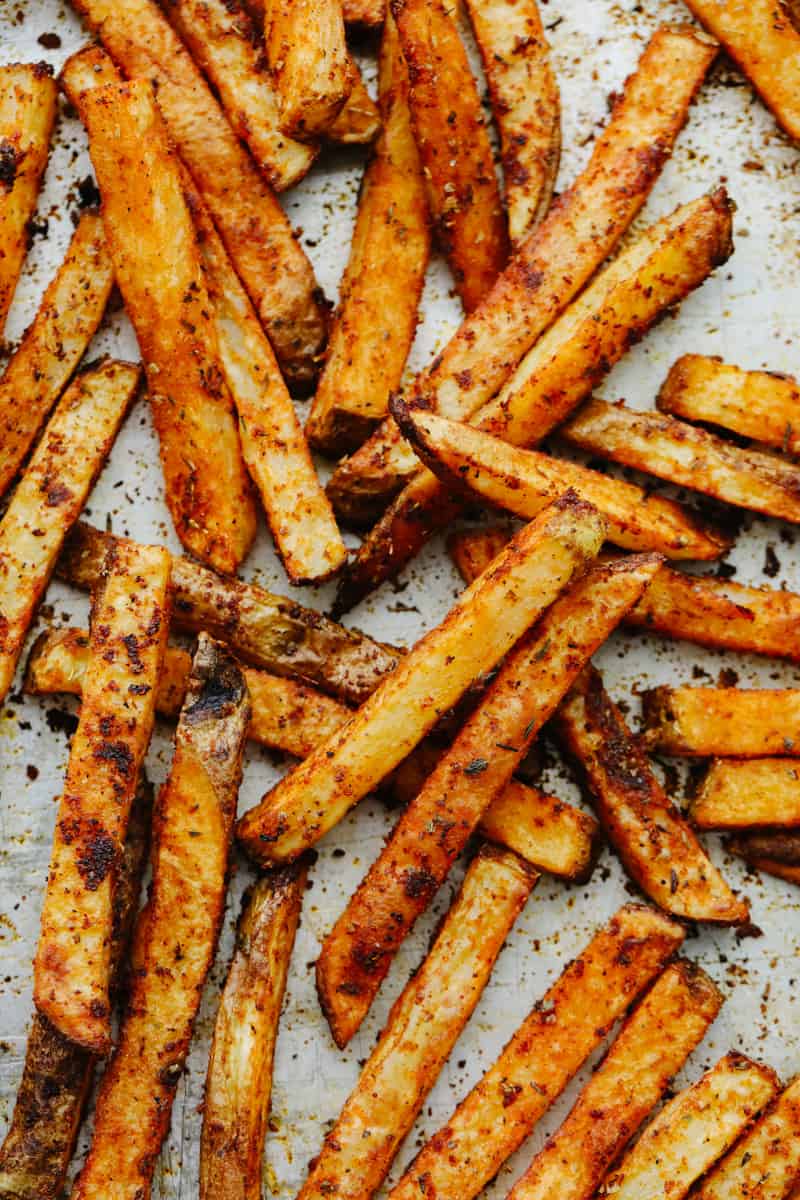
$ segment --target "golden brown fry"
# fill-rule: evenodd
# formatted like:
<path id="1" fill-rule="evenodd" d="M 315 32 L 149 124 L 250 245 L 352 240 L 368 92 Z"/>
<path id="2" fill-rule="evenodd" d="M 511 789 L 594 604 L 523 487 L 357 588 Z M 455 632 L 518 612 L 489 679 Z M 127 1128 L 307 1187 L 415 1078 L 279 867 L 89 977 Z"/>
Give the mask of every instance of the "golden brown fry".
<path id="1" fill-rule="evenodd" d="M 792 1188 L 800 1173 L 800 1081 L 795 1080 L 781 1094 L 767 1111 L 706 1178 L 694 1194 L 697 1200 L 781 1200 L 793 1193 Z"/>
<path id="2" fill-rule="evenodd" d="M 324 367 L 306 427 L 310 442 L 322 451 L 335 455 L 357 447 L 387 413 L 389 396 L 399 386 L 416 327 L 418 306 L 430 250 L 427 203 L 421 168 L 408 110 L 408 72 L 401 53 L 395 22 L 390 16 L 385 23 L 380 57 L 379 86 L 384 125 L 372 159 L 364 176 L 349 261 L 342 280 L 339 306 Z"/>
<path id="3" fill-rule="evenodd" d="M 330 141 L 344 145 L 363 145 L 372 143 L 381 131 L 382 120 L 378 105 L 371 98 L 355 61 L 351 58 L 351 67 L 355 74 L 355 81 L 349 96 L 339 113 L 326 132 L 326 136 Z"/>
<path id="4" fill-rule="evenodd" d="M 659 972 L 684 939 L 682 927 L 651 908 L 627 904 L 600 931 L 534 1007 L 496 1061 L 458 1107 L 446 1125 L 431 1138 L 390 1194 L 390 1200 L 441 1200 L 445 1197 L 473 1200 L 523 1140 L 631 1002 Z"/>
<path id="5" fill-rule="evenodd" d="M 716 756 L 742 758 L 769 756 L 800 756 L 800 689 L 744 689 L 682 686 L 678 687 L 660 686 L 642 693 L 644 742 L 649 749 L 670 755 L 696 757 Z"/>
<path id="6" fill-rule="evenodd" d="M 464 580 L 469 583 L 486 569 L 493 560 L 506 546 L 511 536 L 511 530 L 503 526 L 493 526 L 478 529 L 457 531 L 450 535 L 447 542 L 448 554 Z"/>
<path id="7" fill-rule="evenodd" d="M 341 0 L 266 0 L 264 36 L 267 57 L 279 108 L 281 129 L 291 136 L 313 139 L 326 133 L 352 92 L 357 75 L 347 50 Z"/>
<path id="8" fill-rule="evenodd" d="M 298 1200 L 321 1200 L 332 1194 L 344 1200 L 371 1200 L 382 1182 L 401 1143 L 405 1138 L 483 991 L 503 942 L 539 877 L 515 855 L 485 845 L 469 866 L 462 887 L 422 965 L 394 1003 L 383 1032 L 299 1194 Z"/>
<path id="9" fill-rule="evenodd" d="M 288 971 L 300 914 L 307 873 L 306 864 L 292 864 L 261 877 L 246 895 L 238 926 L 236 946 L 217 1013 L 206 1080 L 201 1140 L 199 1192 L 200 1200 L 262 1200 L 262 1159 L 270 1104 L 274 1050 Z"/>
<path id="10" fill-rule="evenodd" d="M 136 392 L 140 375 L 139 367 L 111 359 L 77 377 L 59 403 L 0 524 L 0 699 L 6 695 L 12 683 L 24 641 L 70 527 L 75 523 L 108 455 Z"/>
<path id="11" fill-rule="evenodd" d="M 344 19 L 347 24 L 368 29 L 379 29 L 384 22 L 385 6 L 383 0 L 343 0 L 343 9 Z"/>
<path id="12" fill-rule="evenodd" d="M 583 1089 L 568 1117 L 539 1153 L 509 1194 L 507 1200 L 589 1200 L 619 1153 L 627 1144 L 718 1014 L 724 999 L 714 983 L 698 966 L 681 959 L 665 970 L 626 1020 L 607 1055 Z"/>
<path id="13" fill-rule="evenodd" d="M 576 882 L 586 879 L 591 871 L 595 855 L 598 827 L 591 815 L 537 789 L 512 779 L 484 812 L 477 829 L 482 835 L 511 849 L 541 870 Z"/>
<path id="14" fill-rule="evenodd" d="M 748 760 L 718 759 L 713 760 L 690 807 L 690 817 L 696 827 L 706 830 L 738 830 L 770 826 L 800 827 L 800 764 L 786 758 L 756 758 Z"/>

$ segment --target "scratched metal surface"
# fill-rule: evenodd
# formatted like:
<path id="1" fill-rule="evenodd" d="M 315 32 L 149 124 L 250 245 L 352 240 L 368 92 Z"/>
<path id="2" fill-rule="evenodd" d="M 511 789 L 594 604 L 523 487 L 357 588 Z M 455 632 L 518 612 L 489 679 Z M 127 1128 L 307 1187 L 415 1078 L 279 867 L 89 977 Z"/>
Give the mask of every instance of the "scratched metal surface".
<path id="1" fill-rule="evenodd" d="M 730 262 L 640 344 L 601 386 L 600 395 L 647 409 L 674 357 L 686 351 L 717 353 L 744 366 L 800 372 L 800 286 L 797 279 L 798 155 L 738 74 L 721 60 L 701 93 L 682 136 L 637 225 L 641 227 L 724 179 L 736 202 L 735 253 Z M 364 1027 L 345 1054 L 335 1050 L 315 1000 L 312 965 L 324 935 L 377 851 L 391 819 L 378 802 L 368 800 L 321 844 L 298 938 L 277 1051 L 272 1127 L 267 1148 L 266 1194 L 285 1200 L 295 1195 L 307 1165 L 357 1077 L 392 1000 L 423 953 L 431 931 L 457 884 L 457 871 L 400 955 Z M 31 968 L 55 809 L 67 755 L 72 702 L 11 696 L 0 721 L 0 1124 L 11 1114 L 31 1008 Z M 394 1179 L 424 1138 L 439 1127 L 563 966 L 630 893 L 614 857 L 606 850 L 589 884 L 575 888 L 544 879 L 516 925 L 486 991 L 396 1163 Z M 721 1016 L 683 1075 L 690 1080 L 731 1046 L 765 1059 L 786 1078 L 800 1068 L 800 1016 L 797 986 L 797 894 L 778 880 L 751 877 L 710 838 L 710 853 L 748 898 L 761 936 L 739 941 L 730 931 L 705 931 L 689 939 L 686 950 L 717 978 L 728 998 Z M 563 99 L 564 148 L 560 187 L 583 166 L 607 111 L 608 94 L 618 88 L 658 21 L 688 19 L 680 3 L 595 0 L 546 0 L 543 4 Z M 87 507 L 93 522 L 177 548 L 163 505 L 154 439 L 146 406 L 141 402 L 128 421 Z M 597 655 L 613 695 L 638 714 L 637 687 L 735 670 L 742 685 L 797 683 L 797 672 L 781 664 L 620 634 Z M 45 283 L 62 257 L 78 205 L 77 185 L 90 171 L 82 128 L 62 111 L 39 210 L 42 227 L 35 237 L 7 330 L 12 343 L 30 321 Z M 208 986 L 187 1071 L 180 1088 L 154 1192 L 162 1200 L 184 1200 L 196 1194 L 200 1107 L 211 1025 L 230 949 L 230 923 L 251 868 L 238 860 L 232 883 L 226 933 Z M 364 155 L 331 153 L 285 201 L 328 295 L 335 298 L 349 237 Z M 401 589 L 385 588 L 355 613 L 352 620 L 376 636 L 408 645 L 443 616 L 460 587 L 439 540 L 403 576 Z M 56 67 L 86 39 L 79 23 L 61 0 L 0 0 L 0 62 L 46 59 Z M 742 581 L 800 588 L 792 528 L 747 517 L 728 561 Z M 459 321 L 446 267 L 438 260 L 431 268 L 412 366 L 423 365 Z M 548 1131 L 562 1119 L 578 1080 L 485 1194 L 501 1198 Z M 240 806 L 249 807 L 287 767 L 264 751 L 249 750 Z M 37 625 L 87 622 L 87 599 L 55 583 Z M 281 592 L 288 586 L 264 531 L 243 573 Z M 136 356 L 135 343 L 123 312 L 109 314 L 92 350 Z M 544 748 L 546 786 L 577 803 L 581 798 L 551 750 Z M 154 737 L 147 766 L 156 783 L 163 780 L 170 758 L 169 730 L 161 726 Z M 332 594 L 324 588 L 296 595 L 322 609 Z M 375 60 L 367 48 L 362 59 L 370 73 Z"/>

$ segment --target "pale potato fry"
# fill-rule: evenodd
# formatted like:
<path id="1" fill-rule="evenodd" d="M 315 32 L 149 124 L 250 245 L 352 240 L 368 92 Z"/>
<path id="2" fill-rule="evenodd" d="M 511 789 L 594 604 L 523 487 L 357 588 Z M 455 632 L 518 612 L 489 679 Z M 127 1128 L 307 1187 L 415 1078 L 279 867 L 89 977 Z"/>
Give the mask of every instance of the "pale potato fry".
<path id="1" fill-rule="evenodd" d="M 401 944 L 433 898 L 489 805 L 504 791 L 543 724 L 548 720 L 586 662 L 607 638 L 661 563 L 656 556 L 639 556 L 589 571 L 563 594 L 511 651 L 452 745 L 398 821 L 387 842 L 325 940 L 317 963 L 317 991 L 336 1044 L 343 1047 L 359 1028 Z"/>
<path id="2" fill-rule="evenodd" d="M 704 1180 L 694 1194 L 697 1200 L 780 1200 L 791 1194 L 800 1173 L 800 1081 L 796 1080 L 784 1090 L 767 1111 Z"/>
<path id="3" fill-rule="evenodd" d="M 443 1128 L 430 1139 L 390 1194 L 390 1200 L 439 1200 L 444 1197 L 473 1200 L 517 1148 L 632 1001 L 660 971 L 684 939 L 684 930 L 675 922 L 645 906 L 626 905 L 600 931 L 534 1007 L 496 1061 L 460 1105 Z"/>
<path id="4" fill-rule="evenodd" d="M 797 453 L 800 449 L 800 386 L 792 377 L 764 371 L 747 371 L 714 358 L 688 353 L 675 362 L 658 394 L 657 405 L 661 411 L 689 421 L 707 422 L 782 450 Z"/>
<path id="5" fill-rule="evenodd" d="M 607 1055 L 582 1090 L 568 1117 L 550 1138 L 508 1195 L 507 1200 L 590 1200 L 606 1172 L 640 1126 L 718 1014 L 724 999 L 714 983 L 698 966 L 681 959 L 665 970 L 626 1020 Z"/>
<path id="6" fill-rule="evenodd" d="M 464 592 L 443 622 L 424 636 L 338 733 L 324 743 L 241 818 L 236 832 L 247 853 L 260 863 L 289 860 L 316 842 L 407 756 L 476 678 L 493 668 L 598 549 L 605 526 L 596 511 L 568 494 L 520 532 L 491 569 Z"/>
<path id="7" fill-rule="evenodd" d="M 697 1082 L 673 1098 L 651 1123 L 636 1144 L 606 1178 L 598 1195 L 616 1200 L 682 1200 L 695 1182 L 735 1141 L 779 1090 L 778 1079 L 772 1070 L 732 1051 Z"/>
<path id="8" fill-rule="evenodd" d="M 246 894 L 237 932 L 236 946 L 217 1013 L 206 1080 L 201 1139 L 199 1190 L 200 1200 L 262 1200 L 262 1162 L 270 1103 L 274 1052 L 287 976 L 307 877 L 307 864 L 300 862 L 262 876 Z"/>
<path id="9" fill-rule="evenodd" d="M 34 212 L 41 182 L 48 159 L 51 137 L 56 115 L 57 91 L 51 68 L 45 63 L 32 64 L 13 64 L 0 67 L 0 337 L 3 331 L 27 249 L 28 224 Z"/>
<path id="10" fill-rule="evenodd" d="M 768 826 L 785 827 L 800 827 L 800 764 L 786 758 L 756 758 L 747 760 L 719 759 L 713 760 L 690 806 L 690 818 L 697 828 L 705 830 L 743 830 Z"/>
<path id="11" fill-rule="evenodd" d="M 40 938 L 34 966 L 34 998 L 37 1007 L 63 1035 L 94 1053 L 103 1054 L 110 1048 L 109 989 L 114 877 L 126 834 L 130 807 L 155 716 L 155 690 L 169 626 L 169 556 L 163 548 L 120 545 L 108 553 L 104 585 L 96 592 L 93 608 L 90 656 L 79 723 L 72 740 L 65 782 L 56 822 L 49 877 L 43 905 Z"/>
<path id="12" fill-rule="evenodd" d="M 139 366 L 109 360 L 77 377 L 61 398 L 0 524 L 0 700 L 6 695 L 12 683 L 24 641 L 69 530 L 76 521 L 112 447 L 118 431 L 136 393 L 140 376 Z"/>
<path id="13" fill-rule="evenodd" d="M 381 131 L 382 121 L 378 105 L 371 98 L 355 61 L 351 57 L 351 66 L 355 76 L 354 85 L 344 105 L 326 132 L 327 140 L 344 145 L 363 145 L 372 143 Z"/>
<path id="14" fill-rule="evenodd" d="M 390 15 L 385 22 L 379 69 L 380 102 L 384 120 L 382 132 L 364 177 L 349 260 L 342 280 L 339 305 L 328 348 L 328 354 L 306 426 L 307 437 L 319 450 L 336 455 L 357 447 L 388 412 L 389 395 L 399 386 L 416 327 L 418 310 L 430 249 L 428 210 L 419 156 L 412 132 L 408 103 L 408 72 L 401 52 L 395 23 Z"/>
<path id="15" fill-rule="evenodd" d="M 264 38 L 267 58 L 278 103 L 280 126 L 288 135 L 312 140 L 326 133 L 354 88 L 356 76 L 346 44 L 341 0 L 269 0 L 265 5 Z"/>
<path id="16" fill-rule="evenodd" d="M 298 1200 L 321 1200 L 332 1193 L 344 1200 L 370 1200 L 379 1188 L 400 1145 L 404 1140 L 482 993 L 505 938 L 539 877 L 514 854 L 484 845 L 469 866 L 462 885 L 427 956 L 392 1007 L 385 1028 L 299 1194 Z"/>
<path id="17" fill-rule="evenodd" d="M 678 687 L 660 686 L 642 693 L 643 717 L 643 739 L 649 750 L 677 756 L 750 758 L 768 756 L 800 756 L 800 689 L 749 689 L 682 686 Z"/>

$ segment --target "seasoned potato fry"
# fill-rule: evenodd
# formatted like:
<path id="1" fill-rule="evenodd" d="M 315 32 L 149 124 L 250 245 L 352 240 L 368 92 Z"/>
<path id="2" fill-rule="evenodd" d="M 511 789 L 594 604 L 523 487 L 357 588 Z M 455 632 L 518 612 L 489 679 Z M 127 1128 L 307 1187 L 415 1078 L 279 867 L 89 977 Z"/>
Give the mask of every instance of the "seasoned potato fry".
<path id="1" fill-rule="evenodd" d="M 743 856 L 765 859 L 791 867 L 800 867 L 800 832 L 792 829 L 775 829 L 741 834 L 728 841 L 727 845 Z"/>
<path id="2" fill-rule="evenodd" d="M 263 864 L 291 859 L 316 842 L 407 756 L 476 678 L 494 667 L 576 574 L 597 553 L 605 528 L 597 511 L 568 494 L 521 531 L 491 569 L 464 592 L 443 622 L 424 636 L 338 733 L 318 746 L 316 751 L 278 784 L 239 821 L 237 835 L 247 853 Z"/>
<path id="3" fill-rule="evenodd" d="M 450 535 L 447 542 L 448 554 L 464 580 L 469 583 L 484 571 L 508 543 L 512 532 L 509 528 L 501 526 L 494 526 L 477 529 L 457 531 Z"/>
<path id="4" fill-rule="evenodd" d="M 12 683 L 23 643 L 66 536 L 78 517 L 108 455 L 136 392 L 140 376 L 139 366 L 108 360 L 79 376 L 67 390 L 56 409 L 0 524 L 0 699 L 6 695 Z"/>
<path id="5" fill-rule="evenodd" d="M 0 337 L 3 331 L 27 249 L 28 224 L 34 212 L 41 182 L 48 159 L 50 143 L 56 114 L 57 89 L 48 63 L 14 64 L 0 67 Z"/>
<path id="6" fill-rule="evenodd" d="M 747 371 L 714 358 L 688 353 L 675 362 L 658 394 L 657 405 L 661 411 L 689 421 L 706 422 L 792 453 L 800 452 L 800 386 L 792 377 L 764 371 Z"/>
<path id="7" fill-rule="evenodd" d="M 320 1200 L 332 1194 L 347 1200 L 370 1200 L 382 1183 L 401 1142 L 405 1138 L 482 993 L 505 938 L 539 877 L 514 854 L 484 845 L 468 868 L 460 893 L 454 901 L 434 943 L 421 966 L 392 1007 L 385 1028 L 299 1194 L 298 1200 Z"/>
<path id="8" fill-rule="evenodd" d="M 537 1155 L 508 1196 L 510 1200 L 590 1200 L 614 1160 L 625 1147 L 718 1014 L 724 998 L 710 978 L 696 965 L 680 959 L 664 971 L 626 1020 L 607 1055 L 582 1090 L 568 1117 Z"/>
<path id="9" fill-rule="evenodd" d="M 685 937 L 680 925 L 644 905 L 626 905 L 600 931 L 533 1008 L 497 1060 L 459 1106 L 445 1126 L 430 1139 L 390 1194 L 390 1200 L 438 1200 L 445 1197 L 473 1200 L 520 1144 L 632 1001 L 660 971 Z"/>
<path id="10" fill-rule="evenodd" d="M 485 811 L 478 827 L 481 834 L 511 849 L 541 870 L 574 881 L 586 880 L 591 870 L 595 855 L 598 827 L 591 815 L 537 789 L 512 779 Z"/>
<path id="11" fill-rule="evenodd" d="M 350 255 L 340 290 L 340 303 L 330 339 L 328 354 L 306 426 L 310 442 L 324 452 L 337 455 L 360 444 L 378 421 L 387 416 L 389 395 L 399 386 L 416 327 L 418 309 L 430 248 L 428 209 L 418 151 L 413 137 L 408 106 L 408 72 L 401 52 L 395 22 L 390 16 L 384 26 L 379 72 L 380 101 L 384 119 L 383 130 L 364 177 Z"/>
<path id="12" fill-rule="evenodd" d="M 696 1180 L 728 1149 L 779 1090 L 778 1080 L 772 1070 L 732 1051 L 697 1082 L 670 1101 L 647 1128 L 637 1143 L 607 1177 L 600 1191 L 601 1196 L 623 1200 L 682 1200 Z"/>
<path id="13" fill-rule="evenodd" d="M 795 1080 L 781 1094 L 767 1111 L 704 1180 L 695 1193 L 696 1200 L 741 1200 L 745 1196 L 751 1200 L 781 1200 L 792 1193 L 792 1187 L 800 1174 L 800 1081 Z"/>
<path id="14" fill-rule="evenodd" d="M 743 858 L 751 869 L 770 874 L 787 882 L 800 886 L 800 859 L 796 862 L 786 862 L 779 858 L 774 858 L 760 852 L 752 843 L 769 835 L 771 839 L 778 835 L 746 834 L 728 840 L 726 844 L 729 851 Z M 786 836 L 792 836 L 790 831 Z"/>
<path id="15" fill-rule="evenodd" d="M 372 143 L 379 134 L 382 124 L 379 108 L 371 98 L 355 61 L 351 59 L 351 66 L 355 76 L 355 81 L 349 96 L 339 113 L 326 132 L 326 136 L 330 141 L 345 145 L 362 145 Z"/>
<path id="16" fill-rule="evenodd" d="M 385 14 L 385 5 L 383 0 L 343 0 L 343 13 L 345 21 L 348 25 L 353 25 L 367 29 L 380 28 L 383 23 Z"/>
<path id="17" fill-rule="evenodd" d="M 274 1051 L 289 965 L 293 949 L 307 874 L 307 865 L 301 862 L 265 875 L 247 893 L 238 926 L 236 946 L 217 1014 L 206 1081 L 201 1140 L 199 1193 L 201 1200 L 262 1200 L 262 1161 L 270 1102 Z"/>
<path id="18" fill-rule="evenodd" d="M 642 693 L 644 741 L 648 749 L 675 756 L 749 758 L 767 756 L 800 756 L 800 689 L 748 689 L 681 686 L 677 687 L 660 686 Z"/>
<path id="19" fill-rule="evenodd" d="M 264 35 L 267 58 L 278 102 L 281 128 L 289 135 L 307 139 L 321 136 L 329 129 L 353 89 L 356 77 L 346 44 L 341 0 L 269 0 L 265 5 Z"/>
<path id="20" fill-rule="evenodd" d="M 788 758 L 757 758 L 748 760 L 717 759 L 713 760 L 690 806 L 690 817 L 696 827 L 707 830 L 736 830 L 770 826 L 800 827 L 800 765 Z"/>

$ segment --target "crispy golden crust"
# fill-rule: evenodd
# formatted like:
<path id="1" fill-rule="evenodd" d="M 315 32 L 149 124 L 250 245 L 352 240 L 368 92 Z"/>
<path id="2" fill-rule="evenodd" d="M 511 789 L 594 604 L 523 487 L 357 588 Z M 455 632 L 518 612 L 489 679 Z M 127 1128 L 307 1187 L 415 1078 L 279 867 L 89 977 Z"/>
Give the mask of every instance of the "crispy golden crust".
<path id="1" fill-rule="evenodd" d="M 379 29 L 384 22 L 385 8 L 384 0 L 343 0 L 343 13 L 346 24 L 369 29 Z"/>
<path id="2" fill-rule="evenodd" d="M 281 127 L 287 134 L 305 139 L 319 137 L 329 129 L 353 90 L 356 80 L 356 73 L 346 45 L 341 0 L 269 0 L 265 5 L 265 46 L 273 83 L 278 101 Z"/>
<path id="3" fill-rule="evenodd" d="M 109 552 L 104 583 L 94 601 L 90 654 L 78 727 L 74 736 L 56 824 L 51 864 L 41 919 L 41 933 L 34 966 L 34 998 L 38 1009 L 68 1038 L 95 1053 L 104 1054 L 110 1046 L 109 991 L 114 872 L 124 843 L 130 807 L 154 722 L 155 689 L 169 625 L 169 556 L 163 548 L 122 545 Z"/>
<path id="4" fill-rule="evenodd" d="M 708 830 L 735 830 L 774 826 L 787 827 L 800 827 L 800 764 L 785 758 L 755 758 L 748 760 L 718 759 L 713 760 L 690 806 L 690 818 L 698 828 Z"/>
<path id="5" fill-rule="evenodd" d="M 348 97 L 338 114 L 326 132 L 326 136 L 330 141 L 344 145 L 365 145 L 373 142 L 381 130 L 382 120 L 379 108 L 371 98 L 355 61 L 351 57 L 351 67 L 355 74 L 355 81 Z"/>
<path id="6" fill-rule="evenodd" d="M 522 1141 L 631 1002 L 658 973 L 683 940 L 683 930 L 675 922 L 644 906 L 626 905 L 613 917 L 533 1008 L 497 1060 L 458 1107 L 446 1125 L 432 1137 L 391 1192 L 391 1200 L 473 1200 Z"/>
<path id="7" fill-rule="evenodd" d="M 743 758 L 766 756 L 800 756 L 800 739 L 796 734 L 800 721 L 800 689 L 749 689 L 682 686 L 678 687 L 661 686 L 642 692 L 643 720 L 643 739 L 648 749 L 671 755 L 695 757 L 715 756 Z"/>
<path id="8" fill-rule="evenodd" d="M 461 888 L 423 964 L 395 1002 L 379 1040 L 299 1193 L 298 1200 L 321 1200 L 332 1194 L 344 1200 L 370 1200 L 382 1183 L 401 1142 L 407 1134 L 480 997 L 505 938 L 539 877 L 510 852 L 484 846 L 470 865 Z"/>
<path id="9" fill-rule="evenodd" d="M 792 1188 L 800 1173 L 800 1082 L 796 1080 L 781 1093 L 768 1110 L 705 1179 L 696 1192 L 696 1200 L 778 1200 L 794 1194 Z"/>
<path id="10" fill-rule="evenodd" d="M 447 540 L 447 549 L 451 559 L 464 580 L 470 582 L 485 570 L 491 562 L 506 546 L 511 535 L 511 530 L 503 526 L 494 526 L 473 530 L 455 531 Z"/>

